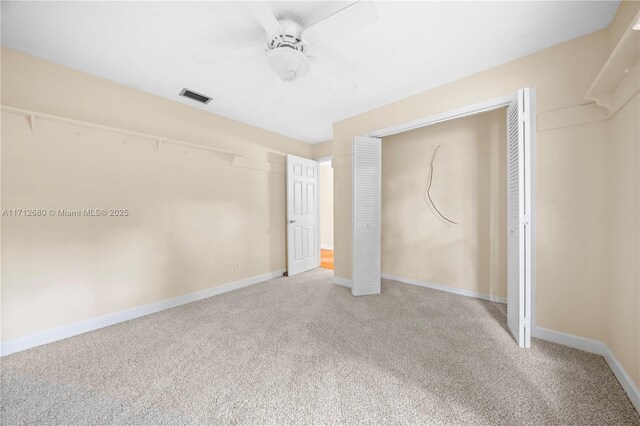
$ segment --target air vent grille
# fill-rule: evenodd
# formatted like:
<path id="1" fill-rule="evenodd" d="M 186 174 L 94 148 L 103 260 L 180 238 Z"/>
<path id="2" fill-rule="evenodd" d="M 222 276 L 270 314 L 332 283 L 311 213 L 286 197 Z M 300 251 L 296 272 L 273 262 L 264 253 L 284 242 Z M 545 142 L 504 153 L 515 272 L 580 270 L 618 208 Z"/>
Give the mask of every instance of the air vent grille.
<path id="1" fill-rule="evenodd" d="M 212 98 L 202 94 L 193 91 L 188 89 L 184 88 L 180 93 L 181 96 L 189 98 L 196 101 L 204 104 L 208 104 L 212 99 Z"/>

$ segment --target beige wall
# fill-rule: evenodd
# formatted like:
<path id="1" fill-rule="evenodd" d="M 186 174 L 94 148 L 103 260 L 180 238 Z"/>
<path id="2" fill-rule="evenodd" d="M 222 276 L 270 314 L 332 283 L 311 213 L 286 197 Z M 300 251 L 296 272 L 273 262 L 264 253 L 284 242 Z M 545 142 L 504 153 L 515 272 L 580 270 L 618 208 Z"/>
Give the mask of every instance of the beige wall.
<path id="1" fill-rule="evenodd" d="M 122 208 L 131 211 L 128 217 L 2 217 L 2 341 L 7 341 L 30 334 L 285 268 L 285 196 L 284 153 L 310 158 L 313 152 L 309 145 L 195 109 L 7 49 L 2 49 L 2 106 L 10 106 L 195 143 L 229 151 L 219 163 L 158 153 L 144 138 L 130 138 L 116 132 L 87 129 L 75 123 L 36 119 L 34 133 L 26 116 L 5 111 L 2 115 L 2 208 L 80 209 L 85 208 Z"/>
<path id="2" fill-rule="evenodd" d="M 351 177 L 351 143 L 353 136 L 365 134 L 371 131 L 509 94 L 523 87 L 537 87 L 539 115 L 552 115 L 557 112 L 581 106 L 586 91 L 608 56 L 608 40 L 606 31 L 600 31 L 543 51 L 399 101 L 334 124 L 334 177 L 336 185 L 335 215 L 336 237 L 336 276 L 350 279 L 351 231 L 350 227 L 351 207 L 350 181 Z M 547 144 L 547 135 L 538 134 L 538 149 Z M 538 191 L 553 189 L 538 185 Z M 545 160 L 543 155 L 538 161 Z"/>
<path id="3" fill-rule="evenodd" d="M 328 157 L 332 155 L 333 141 L 327 141 L 321 143 L 313 144 L 312 147 L 313 159 L 319 159 L 324 157 Z"/>
<path id="4" fill-rule="evenodd" d="M 325 163 L 321 163 L 320 168 L 321 191 L 320 198 L 321 246 L 333 247 L 334 243 L 334 215 L 333 208 L 334 204 L 333 183 L 333 170 L 330 162 Z M 312 151 L 313 159 L 325 159 L 332 156 L 332 152 L 333 140 L 312 145 Z"/>
<path id="5" fill-rule="evenodd" d="M 607 335 L 605 341 L 624 366 L 636 384 L 640 387 L 640 204 L 640 99 L 638 94 L 609 121 L 611 133 L 608 142 L 610 153 L 610 202 L 608 203 L 609 221 L 611 231 L 610 250 L 610 272 L 606 280 L 610 294 L 608 313 Z"/>
<path id="6" fill-rule="evenodd" d="M 9 49 L 1 48 L 2 69 L 2 90 L 1 94 L 2 104 L 118 128 L 211 146 L 245 155 L 251 158 L 284 164 L 284 157 L 276 154 L 288 153 L 312 159 L 313 146 L 270 132 L 156 96 Z"/>
<path id="7" fill-rule="evenodd" d="M 600 121 L 583 125 L 538 131 L 538 141 L 536 175 L 537 186 L 536 271 L 536 325 L 542 327 L 599 340 L 603 340 L 606 290 L 603 284 L 607 278 L 607 228 L 601 225 L 607 220 L 606 191 L 608 167 L 605 160 L 607 156 L 607 122 Z"/>
<path id="8" fill-rule="evenodd" d="M 506 297 L 506 130 L 505 109 L 491 112 L 431 126 L 384 138 L 382 148 L 382 273 L 428 282 L 499 297 Z M 430 194 L 436 206 L 444 215 L 458 224 L 453 226 L 440 219 L 424 199 L 433 151 L 440 145 L 434 161 L 434 171 Z"/>
<path id="9" fill-rule="evenodd" d="M 320 222 L 321 244 L 324 247 L 329 247 L 332 249 L 334 244 L 333 237 L 334 232 L 333 219 L 333 170 L 330 162 L 324 162 L 319 165 L 320 191 Z"/>
<path id="10" fill-rule="evenodd" d="M 505 95 L 524 87 L 535 87 L 537 91 L 538 124 L 537 135 L 537 173 L 536 295 L 535 326 L 603 341 L 607 341 L 611 327 L 607 326 L 611 309 L 607 306 L 611 291 L 610 244 L 611 237 L 607 223 L 614 213 L 610 208 L 609 184 L 610 170 L 609 161 L 611 128 L 617 122 L 608 119 L 606 110 L 592 103 L 585 106 L 585 95 L 607 59 L 624 29 L 628 27 L 640 6 L 640 2 L 623 2 L 611 27 L 401 100 L 334 124 L 335 248 L 335 277 L 351 279 L 351 166 L 352 138 L 383 128 Z M 635 338 L 615 352 L 629 371 L 637 371 L 638 361 Z M 639 284 L 630 279 L 625 283 L 616 284 L 615 299 L 627 298 L 638 301 L 635 291 Z M 616 340 L 623 346 L 621 335 L 638 334 L 637 321 L 630 331 L 621 332 Z M 632 312 L 619 313 L 628 325 L 635 319 Z M 625 268 L 633 273 L 633 266 Z M 634 380 L 640 384 L 636 373 Z M 630 238 L 638 238 L 637 232 Z M 615 320 L 616 327 L 622 322 Z"/>

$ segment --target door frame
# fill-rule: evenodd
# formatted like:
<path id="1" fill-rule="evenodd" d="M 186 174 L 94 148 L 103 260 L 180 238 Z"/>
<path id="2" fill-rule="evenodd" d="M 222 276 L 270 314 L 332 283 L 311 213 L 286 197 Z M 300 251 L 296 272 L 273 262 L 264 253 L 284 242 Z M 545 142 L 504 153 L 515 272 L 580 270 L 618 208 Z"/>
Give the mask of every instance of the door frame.
<path id="1" fill-rule="evenodd" d="M 286 269 L 285 276 L 290 276 L 290 254 L 289 237 L 290 227 L 289 206 L 291 195 L 289 189 L 289 174 L 290 172 L 289 161 L 291 157 L 296 157 L 308 161 L 314 162 L 316 166 L 316 171 L 315 175 L 316 181 L 314 207 L 315 213 L 317 220 L 316 230 L 314 238 L 315 242 L 315 249 L 317 260 L 315 267 L 316 268 L 320 267 L 321 263 L 320 242 L 320 209 L 319 205 L 320 195 L 319 188 L 320 184 L 319 171 L 319 161 L 290 154 L 286 154 L 285 177 L 285 227 L 286 253 Z"/>
<path id="2" fill-rule="evenodd" d="M 480 102 L 456 108 L 395 125 L 375 130 L 358 136 L 377 138 L 382 138 L 420 128 L 444 122 L 479 114 L 508 106 L 513 100 L 518 98 L 518 89 L 512 93 Z M 531 171 L 531 199 L 532 203 L 530 220 L 531 232 L 531 305 L 531 335 L 533 336 L 536 325 L 536 257 L 535 253 L 536 241 L 536 226 L 537 218 L 536 209 L 537 205 L 536 198 L 536 170 L 535 163 L 536 155 L 534 146 L 531 160 L 534 165 Z M 534 134 L 534 142 L 537 130 L 536 119 L 536 109 L 531 117 L 531 128 Z M 532 86 L 530 90 L 533 106 L 537 105 L 536 90 Z M 353 267 L 353 256 L 352 258 L 352 269 Z"/>

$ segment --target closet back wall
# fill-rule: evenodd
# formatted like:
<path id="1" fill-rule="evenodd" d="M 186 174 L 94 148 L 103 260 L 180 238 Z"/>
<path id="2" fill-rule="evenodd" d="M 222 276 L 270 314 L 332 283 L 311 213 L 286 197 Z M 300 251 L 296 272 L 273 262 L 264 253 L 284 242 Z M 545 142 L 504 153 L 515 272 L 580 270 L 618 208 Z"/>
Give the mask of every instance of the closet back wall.
<path id="1" fill-rule="evenodd" d="M 450 287 L 500 298 L 506 297 L 506 129 L 505 112 L 502 108 L 494 111 L 451 121 L 383 138 L 382 164 L 382 273 Z M 438 145 L 430 194 L 438 210 L 457 224 L 446 224 L 426 202 L 426 191 L 429 179 L 430 163 L 434 150 Z"/>

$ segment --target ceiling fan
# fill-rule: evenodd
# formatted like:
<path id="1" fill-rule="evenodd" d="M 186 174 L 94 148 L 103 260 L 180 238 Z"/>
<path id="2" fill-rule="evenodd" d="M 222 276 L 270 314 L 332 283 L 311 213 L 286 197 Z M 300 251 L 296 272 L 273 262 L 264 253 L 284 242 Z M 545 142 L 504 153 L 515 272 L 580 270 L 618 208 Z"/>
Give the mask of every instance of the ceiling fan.
<path id="1" fill-rule="evenodd" d="M 277 19 L 264 1 L 246 2 L 239 2 L 238 6 L 243 8 L 262 26 L 266 33 L 266 44 L 261 46 L 251 46 L 237 49 L 221 48 L 193 56 L 197 62 L 204 65 L 242 58 L 263 56 L 269 68 L 284 82 L 292 82 L 304 76 L 310 71 L 330 81 L 332 85 L 348 92 L 355 90 L 357 82 L 334 66 L 328 64 L 311 53 L 323 39 L 335 39 L 335 36 L 344 34 L 377 21 L 377 15 L 375 7 L 371 1 L 361 0 L 351 4 L 308 27 L 304 28 L 293 19 Z"/>

